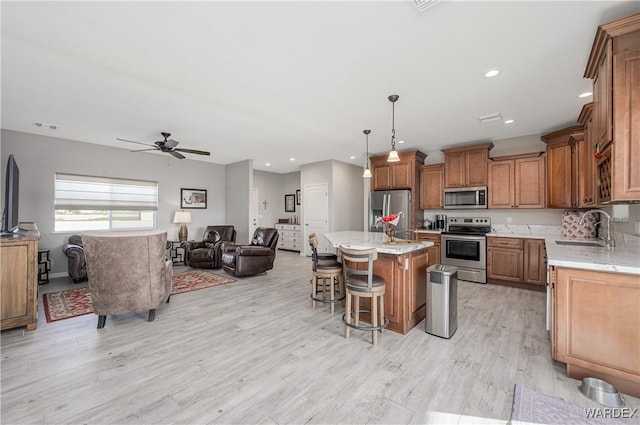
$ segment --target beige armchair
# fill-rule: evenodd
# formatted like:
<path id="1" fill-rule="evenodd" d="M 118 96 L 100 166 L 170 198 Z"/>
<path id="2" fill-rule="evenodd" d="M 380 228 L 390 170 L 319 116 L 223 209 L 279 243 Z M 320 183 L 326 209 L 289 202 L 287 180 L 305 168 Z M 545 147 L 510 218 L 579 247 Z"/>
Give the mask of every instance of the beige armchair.
<path id="1" fill-rule="evenodd" d="M 116 233 L 96 232 L 83 233 L 82 238 L 86 258 L 89 287 L 94 313 L 98 315 L 98 329 L 103 328 L 106 322 L 106 315 L 134 312 L 148 310 L 148 321 L 154 321 L 156 308 L 166 301 L 168 303 L 171 292 L 173 272 L 171 260 L 166 260 L 166 245 L 167 235 L 166 231 L 148 231 L 144 232 L 120 232 Z"/>

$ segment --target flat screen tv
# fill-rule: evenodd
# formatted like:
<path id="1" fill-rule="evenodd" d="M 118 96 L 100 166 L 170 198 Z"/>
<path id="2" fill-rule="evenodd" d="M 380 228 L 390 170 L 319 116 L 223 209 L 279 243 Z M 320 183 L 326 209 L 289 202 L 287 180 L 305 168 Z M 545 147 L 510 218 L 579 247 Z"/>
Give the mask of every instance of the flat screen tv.
<path id="1" fill-rule="evenodd" d="M 18 213 L 19 209 L 19 169 L 17 164 L 13 155 L 9 155 L 6 168 L 6 172 L 4 208 L 2 227 L 2 235 L 11 234 L 18 227 L 19 221 Z"/>

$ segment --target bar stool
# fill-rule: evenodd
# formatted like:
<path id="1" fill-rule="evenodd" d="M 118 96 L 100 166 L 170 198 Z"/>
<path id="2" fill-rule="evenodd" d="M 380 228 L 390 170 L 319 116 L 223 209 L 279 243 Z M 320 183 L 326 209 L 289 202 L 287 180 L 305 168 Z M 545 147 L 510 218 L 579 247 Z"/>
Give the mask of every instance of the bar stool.
<path id="1" fill-rule="evenodd" d="M 384 314 L 385 280 L 378 276 L 373 274 L 373 264 L 377 257 L 377 250 L 373 248 L 364 250 L 357 250 L 340 246 L 343 263 L 344 282 L 346 290 L 346 302 L 345 313 L 342 319 L 345 324 L 345 338 L 350 338 L 350 328 L 372 332 L 372 344 L 376 346 L 378 339 L 378 333 L 388 326 L 388 320 Z M 360 310 L 360 298 L 370 298 L 371 310 Z M 371 325 L 360 325 L 360 313 L 370 313 Z M 367 263 L 367 268 L 363 270 L 357 268 L 359 263 Z"/>
<path id="2" fill-rule="evenodd" d="M 337 255 L 336 254 L 326 253 L 317 253 L 318 262 L 320 263 L 324 262 L 333 263 L 338 261 Z M 315 233 L 311 233 L 308 237 L 310 245 L 313 241 L 317 251 L 318 241 L 317 237 Z M 312 248 L 313 250 L 313 246 L 312 244 Z"/>
<path id="3" fill-rule="evenodd" d="M 341 263 L 327 259 L 320 261 L 317 251 L 317 239 L 309 237 L 309 241 L 312 252 L 312 291 L 311 295 L 312 303 L 312 307 L 315 311 L 316 306 L 316 302 L 329 303 L 331 314 L 335 311 L 335 303 L 339 302 L 345 299 L 345 293 L 343 279 L 343 269 Z M 340 294 L 339 298 L 336 297 L 336 286 L 338 286 L 338 290 Z M 322 292 L 322 298 L 318 296 L 319 288 Z M 327 299 L 327 291 L 329 296 Z"/>

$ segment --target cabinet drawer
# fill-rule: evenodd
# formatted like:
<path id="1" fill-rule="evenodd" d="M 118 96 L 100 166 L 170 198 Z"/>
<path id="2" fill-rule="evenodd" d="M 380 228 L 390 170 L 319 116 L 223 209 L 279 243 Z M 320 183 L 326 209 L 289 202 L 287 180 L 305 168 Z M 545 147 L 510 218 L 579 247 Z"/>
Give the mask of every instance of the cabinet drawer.
<path id="1" fill-rule="evenodd" d="M 441 240 L 440 234 L 418 233 L 420 232 L 416 233 L 416 240 L 421 241 L 425 241 L 434 242 L 434 244 L 440 244 Z"/>
<path id="2" fill-rule="evenodd" d="M 497 247 L 517 249 L 524 249 L 524 239 L 514 238 L 492 237 L 487 237 L 487 247 Z"/>

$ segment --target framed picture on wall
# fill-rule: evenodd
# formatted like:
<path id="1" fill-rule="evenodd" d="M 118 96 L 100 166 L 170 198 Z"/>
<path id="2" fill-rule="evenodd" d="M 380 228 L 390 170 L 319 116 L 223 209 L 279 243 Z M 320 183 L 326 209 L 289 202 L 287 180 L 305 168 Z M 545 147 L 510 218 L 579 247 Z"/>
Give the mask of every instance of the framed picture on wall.
<path id="1" fill-rule="evenodd" d="M 301 205 L 301 192 L 298 188 L 298 190 L 296 190 L 296 205 Z"/>
<path id="2" fill-rule="evenodd" d="M 286 194 L 285 197 L 285 212 L 295 212 L 295 194 Z"/>
<path id="3" fill-rule="evenodd" d="M 195 189 L 181 188 L 181 200 L 180 204 L 182 209 L 207 209 L 207 190 L 199 189 Z"/>

